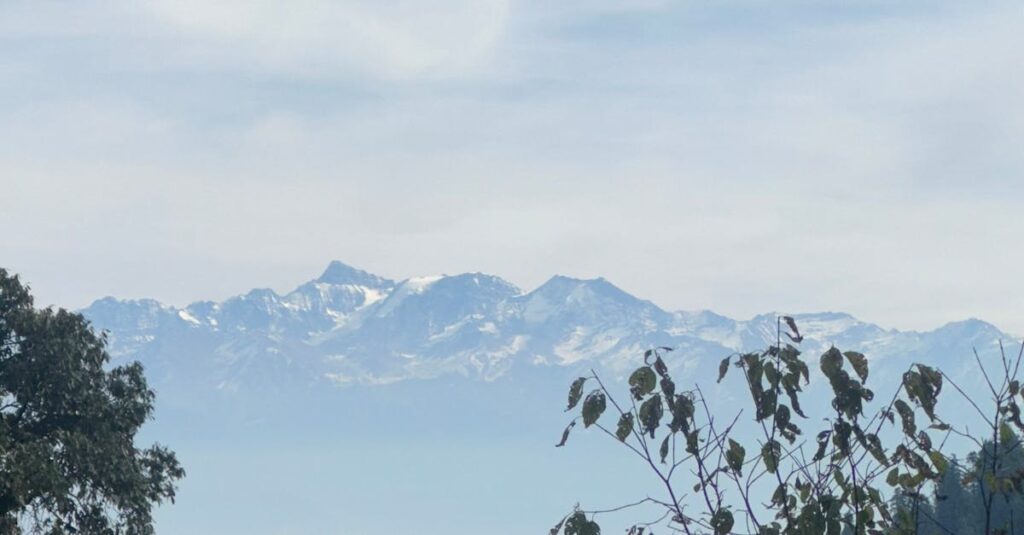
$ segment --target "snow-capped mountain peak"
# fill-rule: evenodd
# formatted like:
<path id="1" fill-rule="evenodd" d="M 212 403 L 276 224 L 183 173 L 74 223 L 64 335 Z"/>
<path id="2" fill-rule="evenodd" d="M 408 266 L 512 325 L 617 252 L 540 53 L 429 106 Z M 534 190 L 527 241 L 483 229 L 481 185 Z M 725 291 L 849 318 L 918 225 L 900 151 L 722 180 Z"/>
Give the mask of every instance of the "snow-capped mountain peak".
<path id="1" fill-rule="evenodd" d="M 649 301 L 637 298 L 602 278 L 584 280 L 557 275 L 529 293 L 498 277 L 481 273 L 411 277 L 397 283 L 334 260 L 321 275 L 284 295 L 260 288 L 219 303 L 204 301 L 179 309 L 150 300 L 121 301 L 111 298 L 100 299 L 82 312 L 98 327 L 110 330 L 111 352 L 118 358 L 140 359 L 160 381 L 186 381 L 197 388 L 263 388 L 279 384 L 378 384 L 456 374 L 493 379 L 512 373 L 566 366 L 600 366 L 618 373 L 633 367 L 644 350 L 656 346 L 674 346 L 677 364 L 689 367 L 705 359 L 715 362 L 727 354 L 764 347 L 778 339 L 778 313 L 764 314 L 740 321 L 708 311 L 668 312 Z M 992 349 L 1001 340 L 1012 344 L 1012 338 L 980 319 L 955 322 L 929 332 L 897 331 L 866 323 L 842 312 L 792 314 L 806 339 L 800 348 L 811 353 L 833 345 L 866 352 L 875 362 L 902 362 L 944 354 L 955 364 L 975 347 Z"/>
<path id="2" fill-rule="evenodd" d="M 374 275 L 346 264 L 337 260 L 330 262 L 326 269 L 316 280 L 316 282 L 334 285 L 349 285 L 366 287 L 371 288 L 389 288 L 394 286 L 394 282 L 390 280 Z"/>

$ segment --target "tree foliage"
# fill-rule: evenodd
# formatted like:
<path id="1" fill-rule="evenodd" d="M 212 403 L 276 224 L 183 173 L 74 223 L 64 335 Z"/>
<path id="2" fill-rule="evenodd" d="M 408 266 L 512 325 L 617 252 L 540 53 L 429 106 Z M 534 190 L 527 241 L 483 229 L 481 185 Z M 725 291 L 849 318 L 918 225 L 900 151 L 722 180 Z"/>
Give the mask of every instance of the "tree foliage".
<path id="1" fill-rule="evenodd" d="M 780 317 L 775 343 L 758 352 L 729 355 L 718 364 L 718 382 L 736 380 L 749 394 L 751 411 L 726 421 L 716 417 L 699 385 L 687 390 L 675 384 L 665 360 L 672 350 L 662 347 L 645 352 L 642 365 L 628 377 L 629 396 L 618 399 L 595 371 L 574 381 L 569 398 L 584 396 L 584 384 L 593 384 L 585 399 L 600 399 L 600 411 L 588 410 L 585 402 L 580 418 L 623 444 L 660 482 L 661 492 L 624 507 L 603 511 L 588 511 L 578 507 L 565 518 L 587 519 L 598 530 L 597 514 L 646 504 L 660 513 L 627 529 L 630 534 L 651 535 L 654 529 L 687 534 L 755 533 L 761 535 L 870 535 L 918 533 L 924 517 L 939 527 L 942 508 L 923 498 L 926 485 L 949 490 L 953 480 L 975 481 L 980 529 L 971 533 L 1000 533 L 1003 521 L 994 499 L 1024 492 L 1024 470 L 1007 460 L 1008 449 L 1016 449 L 1015 430 L 1024 430 L 1016 397 L 1024 397 L 1016 378 L 1024 351 L 1014 361 L 1003 354 L 1001 382 L 994 382 L 985 374 L 995 408 L 987 414 L 960 387 L 938 369 L 917 362 L 906 370 L 892 397 L 880 404 L 868 384 L 870 361 L 863 353 L 830 348 L 817 358 L 817 368 L 828 383 L 831 414 L 820 425 L 806 419 L 802 404 L 804 391 L 811 379 L 811 369 L 798 347 L 803 338 L 793 318 Z M 949 384 L 973 406 L 992 435 L 986 445 L 942 419 L 937 401 Z M 980 449 L 971 459 L 973 469 L 963 473 L 940 449 L 950 435 L 972 438 Z M 576 419 L 565 429 L 560 446 L 565 445 Z M 565 519 L 551 533 L 564 533 Z M 601 419 L 608 403 L 612 417 Z M 605 425 L 614 417 L 614 433 Z M 945 533 L 959 533 L 953 528 L 942 526 Z"/>
<path id="2" fill-rule="evenodd" d="M 173 452 L 158 444 L 141 450 L 134 443 L 135 434 L 152 413 L 154 398 L 138 362 L 110 369 L 105 336 L 96 334 L 82 316 L 60 309 L 35 309 L 28 289 L 14 276 L 0 268 L 0 534 L 34 533 L 143 534 L 153 533 L 151 511 L 154 504 L 175 498 L 175 482 L 185 475 Z"/>

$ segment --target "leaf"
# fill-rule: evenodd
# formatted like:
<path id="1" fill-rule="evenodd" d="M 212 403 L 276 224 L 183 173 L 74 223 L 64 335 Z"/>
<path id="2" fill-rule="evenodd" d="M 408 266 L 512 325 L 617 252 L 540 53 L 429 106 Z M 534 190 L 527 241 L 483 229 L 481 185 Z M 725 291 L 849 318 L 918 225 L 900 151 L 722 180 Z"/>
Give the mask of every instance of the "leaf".
<path id="1" fill-rule="evenodd" d="M 668 370 L 667 366 L 664 362 L 660 356 L 658 356 L 655 361 L 654 366 L 655 371 L 663 378 L 667 378 L 667 374 Z"/>
<path id="2" fill-rule="evenodd" d="M 841 370 L 843 357 L 840 351 L 834 347 L 831 347 L 827 352 L 823 354 L 820 360 L 820 367 L 825 376 L 831 380 L 834 380 L 840 370 Z"/>
<path id="3" fill-rule="evenodd" d="M 720 362 L 719 367 L 719 371 L 718 382 L 720 383 L 725 376 L 728 371 L 730 361 L 730 357 L 726 357 Z"/>
<path id="4" fill-rule="evenodd" d="M 582 396 L 582 389 L 587 378 L 581 377 L 573 381 L 568 394 L 568 405 L 566 411 L 572 410 L 579 402 Z"/>
<path id="5" fill-rule="evenodd" d="M 666 376 L 660 380 L 661 391 L 665 397 L 666 401 L 670 403 L 670 409 L 672 400 L 674 400 L 675 396 L 675 383 L 668 377 Z"/>
<path id="6" fill-rule="evenodd" d="M 763 445 L 761 454 L 766 470 L 771 473 L 776 473 L 781 455 L 781 445 L 774 439 Z"/>
<path id="7" fill-rule="evenodd" d="M 781 377 L 779 373 L 771 362 L 769 362 L 764 365 L 764 373 L 769 383 L 773 388 L 779 385 L 780 377 Z"/>
<path id="8" fill-rule="evenodd" d="M 745 449 L 737 442 L 730 438 L 729 441 L 729 448 L 726 453 L 726 460 L 729 467 L 731 469 L 738 475 L 742 476 L 742 471 L 745 455 Z"/>
<path id="9" fill-rule="evenodd" d="M 781 506 L 785 503 L 785 501 L 787 494 L 787 489 L 785 485 L 778 485 L 771 498 L 771 504 Z"/>
<path id="10" fill-rule="evenodd" d="M 670 404 L 672 419 L 669 425 L 672 432 L 682 431 L 687 432 L 690 427 L 690 423 L 695 411 L 693 400 L 689 395 L 680 394 L 675 396 L 674 402 Z"/>
<path id="11" fill-rule="evenodd" d="M 815 454 L 812 459 L 815 462 L 820 460 L 824 458 L 829 443 L 828 441 L 833 431 L 822 431 L 817 437 L 817 441 L 818 447 Z"/>
<path id="12" fill-rule="evenodd" d="M 619 440 L 624 442 L 632 432 L 634 424 L 634 418 L 631 412 L 623 413 L 619 420 L 616 431 L 616 436 Z"/>
<path id="13" fill-rule="evenodd" d="M 657 378 L 654 371 L 649 366 L 643 366 L 635 370 L 629 378 L 628 382 L 630 386 L 630 390 L 635 399 L 640 400 L 645 396 L 653 391 L 657 385 Z"/>
<path id="14" fill-rule="evenodd" d="M 654 438 L 656 428 L 660 425 L 660 421 L 663 415 L 663 406 L 660 394 L 655 394 L 641 405 L 639 412 L 639 419 L 642 426 L 642 431 Z"/>
<path id="15" fill-rule="evenodd" d="M 1001 443 L 1006 444 L 1011 444 L 1014 440 L 1014 434 L 1010 426 L 1004 421 L 1000 424 L 999 433 L 999 439 Z"/>
<path id="16" fill-rule="evenodd" d="M 726 535 L 731 533 L 734 523 L 734 519 L 732 513 L 727 509 L 718 509 L 709 522 L 714 531 L 715 535 Z"/>
<path id="17" fill-rule="evenodd" d="M 806 363 L 799 358 L 800 351 L 791 345 L 787 344 L 779 353 L 780 359 L 786 364 L 787 368 L 791 373 L 795 373 L 804 377 L 805 383 L 809 382 L 809 369 Z M 799 384 L 798 381 L 794 383 Z"/>
<path id="18" fill-rule="evenodd" d="M 910 399 L 918 403 L 932 421 L 937 419 L 934 411 L 943 382 L 941 373 L 933 368 L 920 364 L 916 364 L 917 372 L 911 371 L 905 372 L 903 376 L 903 387 Z"/>
<path id="19" fill-rule="evenodd" d="M 878 436 L 873 433 L 867 433 L 865 436 L 866 442 L 865 446 L 872 455 L 881 465 L 886 466 L 890 463 L 887 458 L 881 442 Z"/>
<path id="20" fill-rule="evenodd" d="M 779 429 L 784 429 L 788 428 L 791 418 L 790 410 L 785 404 L 778 404 L 774 417 L 774 422 Z"/>
<path id="21" fill-rule="evenodd" d="M 606 396 L 601 390 L 593 390 L 585 399 L 583 405 L 582 414 L 585 427 L 588 427 L 597 421 L 606 408 Z"/>
<path id="22" fill-rule="evenodd" d="M 839 487 L 844 488 L 846 487 L 846 480 L 845 476 L 837 466 L 832 472 L 833 478 Z"/>
<path id="23" fill-rule="evenodd" d="M 803 340 L 803 336 L 800 334 L 794 319 L 789 316 L 784 316 L 782 319 L 784 320 L 788 327 L 792 330 L 793 334 L 786 333 L 789 338 L 799 344 Z"/>
<path id="24" fill-rule="evenodd" d="M 770 416 L 775 415 L 779 405 L 777 395 L 775 390 L 766 390 L 760 392 L 756 398 L 757 402 L 757 410 L 756 419 L 760 421 Z"/>
<path id="25" fill-rule="evenodd" d="M 866 382 L 868 376 L 869 370 L 867 358 L 859 352 L 848 351 L 843 353 L 847 360 L 848 360 L 862 382 Z"/>
<path id="26" fill-rule="evenodd" d="M 890 486 L 895 487 L 899 484 L 899 468 L 894 468 L 887 474 L 886 481 Z"/>
<path id="27" fill-rule="evenodd" d="M 565 524 L 564 535 L 600 535 L 600 528 L 597 523 L 587 519 L 583 512 L 578 511 L 569 517 Z"/>
<path id="28" fill-rule="evenodd" d="M 699 436 L 697 430 L 693 430 L 685 433 L 687 445 L 686 448 L 686 452 L 694 455 L 698 455 L 699 451 Z"/>
<path id="29" fill-rule="evenodd" d="M 664 438 L 660 446 L 659 451 L 661 462 L 665 463 L 667 457 L 669 452 L 669 446 L 670 438 L 674 435 L 667 434 Z"/>
<path id="30" fill-rule="evenodd" d="M 801 417 L 806 418 L 806 416 L 802 410 L 799 401 L 798 392 L 800 391 L 799 382 L 799 373 L 783 376 L 783 386 L 788 396 L 793 410 Z"/>
<path id="31" fill-rule="evenodd" d="M 571 429 L 577 424 L 575 418 L 564 430 L 560 442 L 555 447 L 561 447 L 565 445 L 569 436 Z"/>
<path id="32" fill-rule="evenodd" d="M 949 467 L 949 463 L 945 456 L 938 452 L 933 450 L 928 452 L 929 457 L 936 469 L 939 474 L 943 474 L 947 471 Z"/>
<path id="33" fill-rule="evenodd" d="M 930 451 L 932 448 L 932 442 L 930 436 L 924 431 L 920 431 L 917 436 L 917 441 L 919 446 L 926 451 Z"/>
<path id="34" fill-rule="evenodd" d="M 916 366 L 928 384 L 933 390 L 933 395 L 936 396 L 941 392 L 943 382 L 942 373 L 932 367 L 918 363 Z"/>
<path id="35" fill-rule="evenodd" d="M 913 437 L 916 433 L 916 427 L 914 413 L 907 403 L 902 400 L 897 399 L 894 404 L 895 407 L 900 416 L 904 434 L 909 437 Z"/>
<path id="36" fill-rule="evenodd" d="M 884 503 L 880 493 L 876 488 L 868 486 L 867 489 L 869 499 L 871 504 L 876 506 Z"/>

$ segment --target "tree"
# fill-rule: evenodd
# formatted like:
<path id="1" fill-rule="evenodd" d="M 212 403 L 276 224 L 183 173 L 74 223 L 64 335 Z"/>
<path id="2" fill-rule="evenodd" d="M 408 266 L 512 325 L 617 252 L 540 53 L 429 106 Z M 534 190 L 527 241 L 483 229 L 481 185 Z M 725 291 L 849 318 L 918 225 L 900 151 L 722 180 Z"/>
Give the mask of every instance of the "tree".
<path id="1" fill-rule="evenodd" d="M 976 511 L 977 500 L 970 487 L 964 486 L 965 471 L 959 459 L 952 457 L 949 469 L 936 484 L 933 497 L 936 524 L 947 528 L 954 533 L 963 534 L 972 533 L 971 526 L 980 525 L 983 521 L 978 519 Z"/>
<path id="2" fill-rule="evenodd" d="M 876 411 L 867 410 L 876 395 L 867 386 L 870 365 L 865 355 L 832 347 L 818 359 L 818 368 L 829 384 L 831 413 L 823 426 L 808 433 L 797 423 L 805 416 L 801 406 L 803 389 L 809 384 L 810 370 L 797 347 L 803 339 L 792 317 L 780 317 L 775 343 L 762 351 L 725 357 L 718 366 L 719 383 L 736 367 L 753 404 L 751 414 L 722 419 L 712 411 L 699 385 L 688 391 L 676 385 L 663 358 L 673 349 L 664 347 L 646 351 L 642 364 L 628 377 L 628 396 L 617 399 L 595 371 L 572 382 L 566 411 L 580 410 L 563 432 L 558 446 L 564 446 L 577 423 L 596 429 L 622 445 L 656 476 L 660 492 L 628 505 L 604 510 L 575 509 L 553 527 L 550 535 L 599 535 L 596 515 L 645 505 L 656 510 L 653 519 L 631 525 L 628 535 L 649 535 L 653 529 L 687 534 L 838 535 L 958 533 L 959 525 L 945 526 L 924 490 L 938 482 L 941 493 L 951 489 L 954 482 L 967 486 L 973 477 L 977 493 L 959 492 L 957 500 L 977 495 L 978 505 L 961 511 L 979 516 L 975 532 L 989 534 L 1012 532 L 1016 516 L 1011 508 L 996 505 L 996 495 L 1007 500 L 1024 492 L 1024 471 L 1009 456 L 1019 448 L 1013 429 L 1024 430 L 1016 397 L 1024 397 L 1017 378 L 1024 355 L 1024 345 L 1015 360 L 1002 353 L 1000 375 L 993 381 L 975 354 L 979 369 L 985 377 L 994 406 L 988 414 L 948 374 L 919 362 L 908 367 L 892 397 Z M 992 435 L 985 447 L 975 435 L 944 420 L 936 408 L 944 385 L 957 391 Z M 965 437 L 976 442 L 981 452 L 970 460 L 973 470 L 960 481 L 960 472 L 940 450 L 950 436 Z M 609 412 L 615 424 L 602 419 Z"/>
<path id="3" fill-rule="evenodd" d="M 174 453 L 159 444 L 140 450 L 133 439 L 141 426 L 152 414 L 155 393 L 148 386 L 139 363 L 110 368 L 105 334 L 97 335 L 82 316 L 62 309 L 35 309 L 29 290 L 17 277 L 0 268 L 0 534 L 37 533 L 152 534 L 152 505 L 175 498 L 176 482 L 185 475 Z"/>
<path id="4" fill-rule="evenodd" d="M 897 490 L 890 501 L 890 508 L 894 517 L 893 524 L 888 532 L 894 535 L 902 534 L 931 535 L 942 533 L 936 522 L 936 513 L 932 502 L 923 494 L 913 490 L 909 491 Z M 956 524 L 949 524 L 950 527 Z"/>

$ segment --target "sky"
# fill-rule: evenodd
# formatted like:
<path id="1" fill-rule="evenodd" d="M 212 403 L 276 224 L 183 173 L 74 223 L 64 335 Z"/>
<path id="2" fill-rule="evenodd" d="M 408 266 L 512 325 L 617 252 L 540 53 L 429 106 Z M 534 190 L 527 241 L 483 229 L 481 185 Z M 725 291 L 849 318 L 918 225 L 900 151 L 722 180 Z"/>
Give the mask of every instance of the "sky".
<path id="1" fill-rule="evenodd" d="M 0 264 L 31 282 L 38 304 L 79 308 L 102 296 L 151 297 L 179 306 L 198 299 L 221 299 L 259 286 L 284 291 L 314 277 L 334 258 L 390 278 L 481 271 L 501 276 L 529 291 L 554 274 L 603 278 L 667 309 L 710 309 L 742 319 L 765 311 L 844 311 L 888 327 L 926 330 L 953 320 L 979 316 L 1013 333 L 1024 333 L 1022 260 L 1024 163 L 1024 8 L 1007 2 L 690 2 L 578 0 L 370 1 L 4 1 L 0 5 Z"/>

